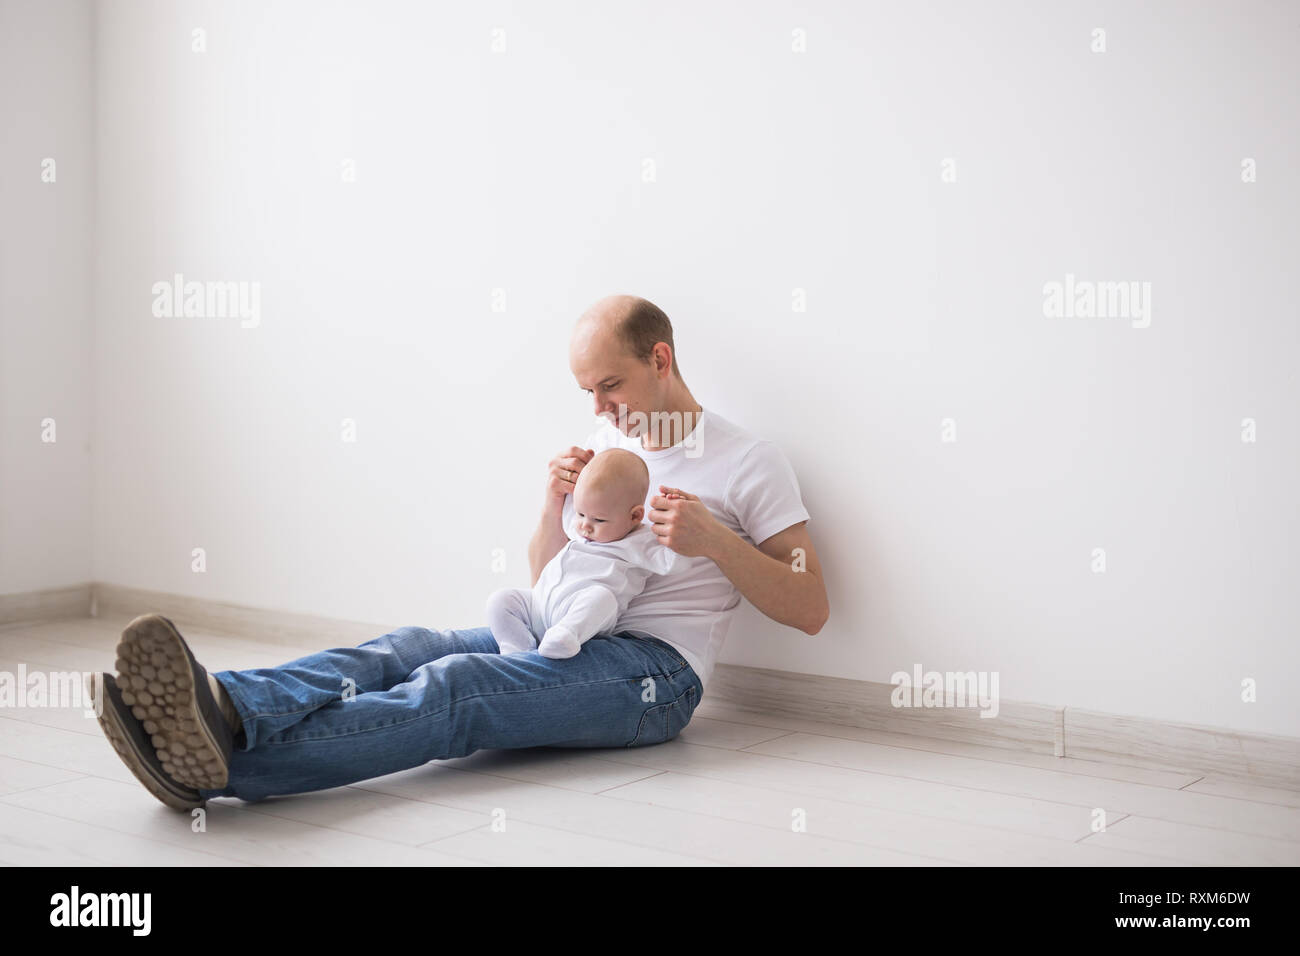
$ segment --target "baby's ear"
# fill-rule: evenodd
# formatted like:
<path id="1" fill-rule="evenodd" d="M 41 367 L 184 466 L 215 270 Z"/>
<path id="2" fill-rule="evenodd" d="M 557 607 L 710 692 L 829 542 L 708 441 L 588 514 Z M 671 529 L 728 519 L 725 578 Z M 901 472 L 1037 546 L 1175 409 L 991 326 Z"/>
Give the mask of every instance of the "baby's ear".
<path id="1" fill-rule="evenodd" d="M 645 510 L 644 505 L 638 505 L 632 510 L 631 515 L 632 519 L 637 523 L 642 523 L 645 515 Z"/>

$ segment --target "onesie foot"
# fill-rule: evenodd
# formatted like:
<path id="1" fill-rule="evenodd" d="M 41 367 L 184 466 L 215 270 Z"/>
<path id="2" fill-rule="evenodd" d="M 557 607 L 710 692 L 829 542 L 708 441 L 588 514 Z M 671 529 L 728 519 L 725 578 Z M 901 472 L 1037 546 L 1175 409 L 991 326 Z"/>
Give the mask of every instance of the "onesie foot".
<path id="1" fill-rule="evenodd" d="M 581 643 L 573 632 L 567 628 L 558 625 L 550 628 L 546 631 L 538 647 L 538 652 L 543 656 L 553 659 L 565 659 L 575 656 L 581 648 Z"/>

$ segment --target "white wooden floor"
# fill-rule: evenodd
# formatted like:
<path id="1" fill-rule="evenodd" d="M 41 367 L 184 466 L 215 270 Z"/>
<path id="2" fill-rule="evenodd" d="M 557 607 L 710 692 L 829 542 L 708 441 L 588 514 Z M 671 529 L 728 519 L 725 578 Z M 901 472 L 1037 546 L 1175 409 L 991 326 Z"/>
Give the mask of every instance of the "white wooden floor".
<path id="1" fill-rule="evenodd" d="M 477 865 L 481 864 L 746 865 L 1300 865 L 1300 791 L 1270 789 L 1234 779 L 1080 761 L 735 711 L 705 698 L 688 728 L 674 742 L 635 750 L 486 751 L 327 791 L 246 804 L 232 798 L 208 801 L 205 831 L 193 832 L 190 816 L 163 807 L 130 775 L 94 722 L 77 709 L 0 708 L 0 865 Z M 0 627 L 0 671 L 113 671 L 114 646 L 126 619 L 86 619 Z M 277 665 L 320 648 L 272 645 L 182 629 L 200 661 L 211 670 Z M 1093 832 L 1094 807 L 1105 810 L 1105 832 Z"/>

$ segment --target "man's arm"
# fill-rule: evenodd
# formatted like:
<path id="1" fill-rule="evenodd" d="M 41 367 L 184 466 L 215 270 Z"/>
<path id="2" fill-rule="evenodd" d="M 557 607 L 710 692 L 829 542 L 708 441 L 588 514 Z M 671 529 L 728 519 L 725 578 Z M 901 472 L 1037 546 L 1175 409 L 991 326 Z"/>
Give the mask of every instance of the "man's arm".
<path id="1" fill-rule="evenodd" d="M 548 496 L 539 524 L 530 542 L 528 551 L 532 585 L 536 585 L 542 571 L 549 562 L 565 545 L 569 540 L 564 531 L 562 518 L 564 499 Z"/>
<path id="2" fill-rule="evenodd" d="M 540 522 L 530 542 L 528 550 L 532 585 L 536 584 L 547 563 L 565 546 L 569 539 L 563 528 L 563 510 L 567 495 L 573 493 L 578 475 L 595 454 L 594 449 L 584 449 L 574 446 L 560 453 L 548 463 L 547 485 L 544 506 Z"/>
<path id="3" fill-rule="evenodd" d="M 800 522 L 768 538 L 755 547 L 725 527 L 708 554 L 743 595 L 766 616 L 815 636 L 829 618 L 829 605 L 818 556 L 805 522 Z"/>
<path id="4" fill-rule="evenodd" d="M 660 485 L 660 495 L 651 499 L 651 526 L 660 542 L 680 555 L 705 556 L 713 560 L 738 590 L 768 617 L 814 636 L 829 618 L 829 606 L 818 556 L 803 520 L 761 541 L 757 546 L 751 545 L 716 519 L 697 496 L 681 489 Z"/>

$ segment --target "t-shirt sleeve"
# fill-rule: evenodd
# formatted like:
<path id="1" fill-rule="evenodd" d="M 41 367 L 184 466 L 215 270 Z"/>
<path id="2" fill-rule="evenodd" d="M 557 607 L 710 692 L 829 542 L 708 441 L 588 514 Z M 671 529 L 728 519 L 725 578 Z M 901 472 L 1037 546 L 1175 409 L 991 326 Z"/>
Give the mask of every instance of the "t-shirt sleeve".
<path id="1" fill-rule="evenodd" d="M 666 575 L 681 567 L 686 559 L 661 543 L 648 524 L 643 524 L 627 539 L 628 547 L 624 554 L 626 562 L 642 574 Z"/>
<path id="2" fill-rule="evenodd" d="M 648 551 L 645 566 L 655 574 L 664 575 L 671 574 L 680 563 L 678 559 L 682 557 L 667 547 L 658 543 L 656 538 Z"/>
<path id="3" fill-rule="evenodd" d="M 791 526 L 811 519 L 802 501 L 799 485 L 793 469 L 781 450 L 770 441 L 760 441 L 744 455 L 731 480 L 724 501 L 748 536 L 756 545 Z"/>
<path id="4" fill-rule="evenodd" d="M 591 433 L 584 440 L 581 447 L 592 450 L 598 453 L 613 446 L 611 432 L 618 432 L 614 426 L 606 424 L 601 424 Z M 571 529 L 576 515 L 573 502 L 573 497 L 571 493 L 566 495 L 562 510 L 562 522 L 565 533 L 572 540 L 576 540 L 579 536 Z"/>

